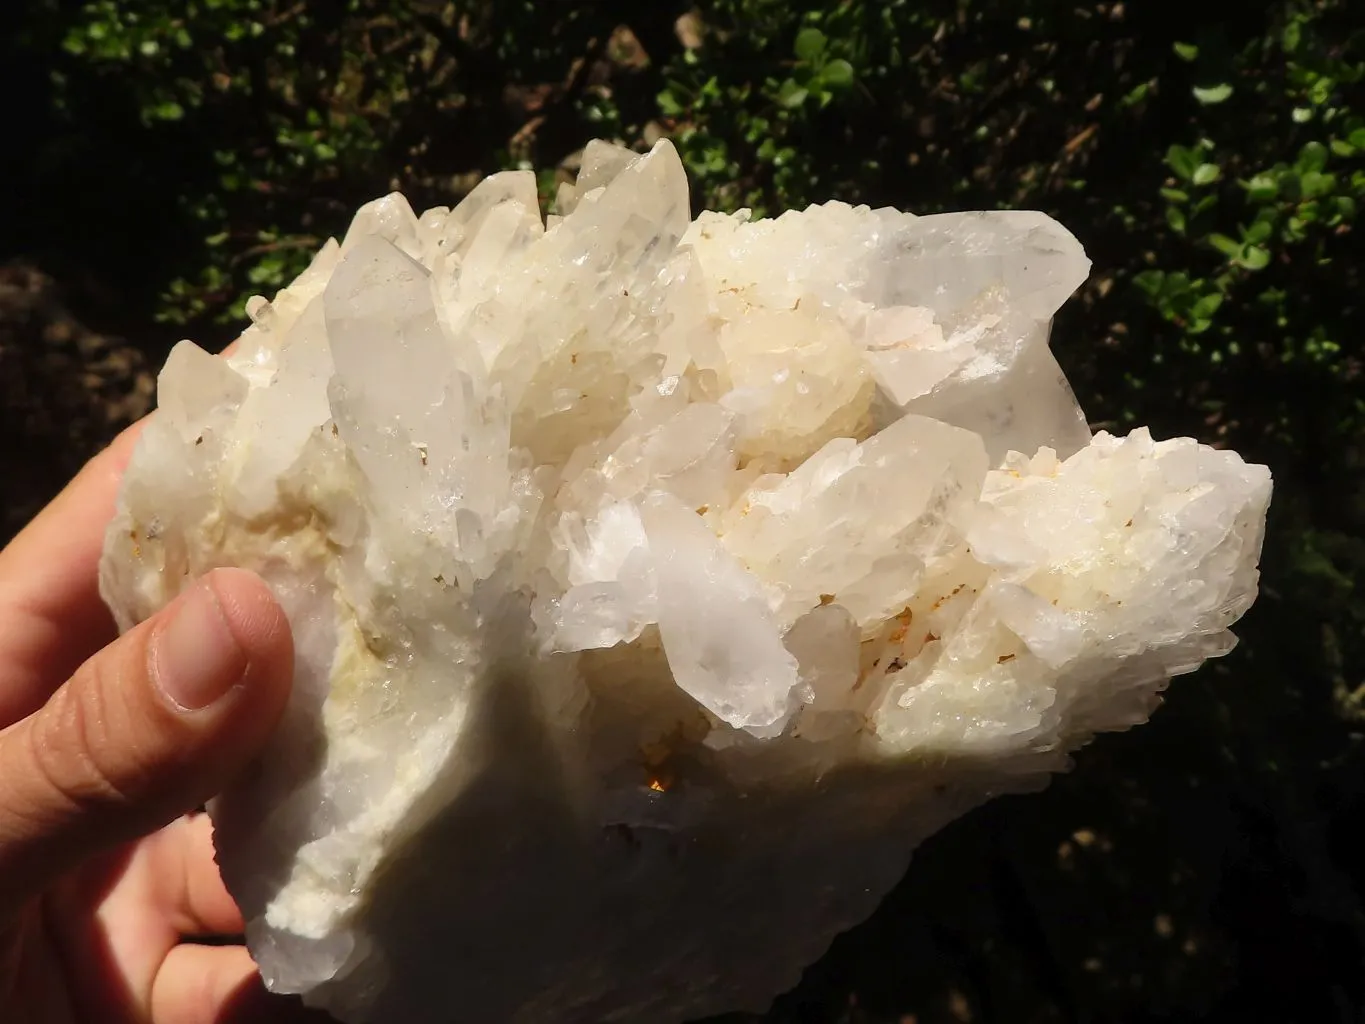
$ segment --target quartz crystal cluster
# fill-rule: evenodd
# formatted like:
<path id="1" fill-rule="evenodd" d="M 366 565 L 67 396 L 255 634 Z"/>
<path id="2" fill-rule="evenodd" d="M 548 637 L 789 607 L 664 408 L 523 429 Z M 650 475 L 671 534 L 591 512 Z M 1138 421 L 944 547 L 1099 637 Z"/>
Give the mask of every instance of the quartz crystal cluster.
<path id="1" fill-rule="evenodd" d="M 248 940 L 268 983 L 350 1021 L 664 1022 L 764 1005 L 898 880 L 917 841 L 992 794 L 1036 786 L 1092 735 L 1145 721 L 1168 679 L 1232 648 L 1229 626 L 1251 605 L 1271 481 L 1267 469 L 1186 439 L 1155 441 L 1146 430 L 1094 437 L 1047 344 L 1052 315 L 1084 280 L 1089 264 L 1074 236 L 1038 212 L 917 215 L 831 203 L 767 220 L 691 211 L 683 166 L 664 141 L 643 156 L 597 142 L 543 219 L 532 172 L 494 174 L 457 206 L 416 215 L 399 194 L 370 203 L 289 288 L 248 306 L 252 322 L 227 360 L 182 342 L 159 377 L 159 405 L 129 466 L 102 565 L 102 590 L 124 629 L 163 607 L 192 578 L 218 565 L 247 566 L 270 582 L 294 625 L 298 670 L 287 716 L 259 765 L 212 806 L 222 873 L 249 921 Z"/>

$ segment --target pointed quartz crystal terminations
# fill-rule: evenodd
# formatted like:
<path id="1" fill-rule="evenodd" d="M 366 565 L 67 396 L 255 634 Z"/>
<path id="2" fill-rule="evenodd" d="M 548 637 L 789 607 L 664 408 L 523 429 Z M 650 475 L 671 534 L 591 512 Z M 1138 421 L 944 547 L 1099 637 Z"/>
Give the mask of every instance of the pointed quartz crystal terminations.
<path id="1" fill-rule="evenodd" d="M 595 142 L 544 222 L 530 171 L 492 175 L 456 207 L 417 214 L 396 194 L 367 205 L 289 289 L 248 305 L 253 322 L 227 362 L 182 342 L 159 379 L 161 413 L 148 424 L 126 475 L 101 570 L 102 591 L 124 629 L 162 608 L 193 577 L 219 564 L 250 567 L 271 583 L 294 627 L 298 671 L 287 716 L 257 767 L 212 805 L 222 874 L 248 920 L 248 941 L 269 985 L 352 1022 L 666 1022 L 765 1005 L 897 881 L 918 841 L 991 794 L 1033 786 L 1096 733 L 1145 721 L 1168 679 L 1232 648 L 1229 627 L 1252 603 L 1270 479 L 1266 469 L 1184 439 L 1093 437 L 1047 343 L 1051 317 L 1089 272 L 1079 242 L 1041 213 L 1007 212 L 922 216 L 829 203 L 769 220 L 709 213 L 690 221 L 685 172 L 666 141 L 644 156 Z"/>

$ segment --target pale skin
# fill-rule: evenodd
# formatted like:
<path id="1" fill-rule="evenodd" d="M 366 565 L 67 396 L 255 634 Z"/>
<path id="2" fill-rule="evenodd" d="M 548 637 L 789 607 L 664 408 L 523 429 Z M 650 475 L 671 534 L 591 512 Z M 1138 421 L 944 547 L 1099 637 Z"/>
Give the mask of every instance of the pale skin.
<path id="1" fill-rule="evenodd" d="M 207 817 L 193 811 L 224 788 L 258 753 L 286 705 L 292 672 L 293 648 L 288 623 L 264 583 L 241 570 L 216 570 L 190 586 L 169 607 L 120 637 L 98 594 L 97 567 L 103 536 L 138 428 L 134 427 L 88 464 L 58 497 L 0 553 L 0 1019 L 17 1024 L 198 1024 L 303 1019 L 297 1003 L 268 996 L 241 940 L 242 916 L 218 876 Z M 192 941 L 215 936 L 217 945 Z"/>

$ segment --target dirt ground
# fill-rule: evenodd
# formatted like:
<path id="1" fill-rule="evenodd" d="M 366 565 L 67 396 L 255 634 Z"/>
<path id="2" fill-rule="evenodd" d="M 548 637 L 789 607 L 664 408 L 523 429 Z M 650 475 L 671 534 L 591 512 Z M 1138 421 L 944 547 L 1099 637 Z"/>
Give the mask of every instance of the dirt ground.
<path id="1" fill-rule="evenodd" d="M 9 538 L 75 473 L 83 461 L 153 406 L 154 375 L 142 350 L 122 339 L 103 335 L 85 326 L 68 310 L 56 282 L 30 263 L 14 262 L 0 268 L 0 437 L 0 480 L 5 498 L 0 504 L 0 543 Z"/>

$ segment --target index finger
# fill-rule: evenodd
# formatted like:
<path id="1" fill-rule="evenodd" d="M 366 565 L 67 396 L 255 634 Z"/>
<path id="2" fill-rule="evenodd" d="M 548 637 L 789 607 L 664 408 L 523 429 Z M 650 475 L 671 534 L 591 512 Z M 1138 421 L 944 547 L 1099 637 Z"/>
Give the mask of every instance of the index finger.
<path id="1" fill-rule="evenodd" d="M 123 431 L 109 447 L 89 461 L 76 477 L 0 553 L 0 728 L 22 719 L 43 705 L 49 696 L 90 654 L 114 638 L 117 630 L 98 590 L 98 568 L 106 526 L 113 517 L 118 487 L 145 419 Z"/>

